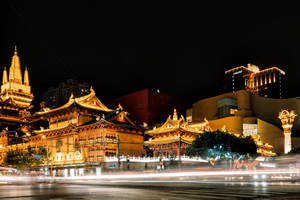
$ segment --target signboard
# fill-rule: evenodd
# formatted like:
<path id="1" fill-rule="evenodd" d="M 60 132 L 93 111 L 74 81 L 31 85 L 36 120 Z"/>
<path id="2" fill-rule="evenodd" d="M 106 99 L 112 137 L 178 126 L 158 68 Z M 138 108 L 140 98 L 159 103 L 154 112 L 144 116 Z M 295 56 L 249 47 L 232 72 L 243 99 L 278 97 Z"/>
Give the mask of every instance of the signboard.
<path id="1" fill-rule="evenodd" d="M 109 165 L 109 168 L 115 168 L 115 165 Z"/>
<path id="2" fill-rule="evenodd" d="M 33 159 L 42 159 L 42 155 L 33 155 Z"/>

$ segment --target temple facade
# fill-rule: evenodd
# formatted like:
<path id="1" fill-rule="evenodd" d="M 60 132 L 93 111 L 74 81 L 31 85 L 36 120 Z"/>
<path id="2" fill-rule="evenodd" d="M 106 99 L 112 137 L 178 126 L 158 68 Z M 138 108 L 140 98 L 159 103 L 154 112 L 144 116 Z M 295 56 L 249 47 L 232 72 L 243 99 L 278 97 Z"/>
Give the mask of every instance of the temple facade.
<path id="1" fill-rule="evenodd" d="M 198 123 L 192 124 L 186 121 L 182 115 L 179 119 L 175 108 L 174 112 L 173 117 L 169 116 L 167 120 L 161 127 L 157 128 L 145 132 L 145 135 L 149 135 L 151 138 L 147 141 L 144 142 L 144 145 L 149 147 L 153 152 L 153 157 L 164 156 L 176 156 L 185 154 L 185 148 L 191 144 L 197 134 L 204 133 L 204 131 L 210 131 L 209 123 L 206 121 L 202 123 Z"/>
<path id="2" fill-rule="evenodd" d="M 128 117 L 128 113 L 124 111 L 121 105 L 116 109 L 108 109 L 97 97 L 92 87 L 90 94 L 77 98 L 72 95 L 66 104 L 58 108 L 50 109 L 41 104 L 41 110 L 30 116 L 29 121 L 37 121 L 41 119 L 48 121 L 48 127 L 42 127 L 38 130 L 34 130 L 30 131 L 23 137 L 23 141 L 17 144 L 4 146 L 7 149 L 14 149 L 18 148 L 25 149 L 29 146 L 36 148 L 40 146 L 44 147 L 52 154 L 48 159 L 49 172 L 51 167 L 54 174 L 81 175 L 87 173 L 87 167 L 90 174 L 96 173 L 96 167 L 101 167 L 105 169 L 106 165 L 106 158 L 108 157 L 120 155 L 141 156 L 145 155 L 145 151 L 142 144 L 143 140 L 143 134 L 146 128 L 144 126 L 133 123 Z M 119 136 L 119 142 L 116 140 Z"/>
<path id="3" fill-rule="evenodd" d="M 120 104 L 117 109 L 108 109 L 96 96 L 95 91 L 91 88 L 89 93 L 84 96 L 76 98 L 72 94 L 67 103 L 57 108 L 51 109 L 41 103 L 40 111 L 31 115 L 29 111 L 33 97 L 29 83 L 29 77 L 27 67 L 22 78 L 20 60 L 17 54 L 16 46 L 8 74 L 6 68 L 4 68 L 0 97 L 0 123 L 2 131 L 0 135 L 0 154 L 3 155 L 10 149 L 21 149 L 25 150 L 29 146 L 34 148 L 45 147 L 51 155 L 44 162 L 48 171 L 52 170 L 54 174 L 75 175 L 84 175 L 86 172 L 95 173 L 95 167 L 107 168 L 106 158 L 119 155 L 130 156 L 142 156 L 146 153 L 143 147 L 144 135 L 147 126 L 138 125 L 130 120 L 128 116 L 128 112 L 124 111 Z M 113 166 L 117 168 L 116 162 Z"/>

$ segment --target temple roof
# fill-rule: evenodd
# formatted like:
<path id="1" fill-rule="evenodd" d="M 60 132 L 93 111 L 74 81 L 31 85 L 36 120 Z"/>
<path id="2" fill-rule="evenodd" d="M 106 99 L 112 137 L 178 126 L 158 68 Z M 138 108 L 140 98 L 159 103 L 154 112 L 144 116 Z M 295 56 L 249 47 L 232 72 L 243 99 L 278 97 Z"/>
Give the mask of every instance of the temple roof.
<path id="1" fill-rule="evenodd" d="M 85 108 L 90 109 L 101 111 L 105 111 L 108 112 L 113 110 L 107 108 L 96 96 L 96 95 L 95 91 L 94 91 L 91 86 L 90 91 L 91 91 L 90 94 L 81 97 L 75 98 L 74 97 L 72 93 L 71 95 L 68 102 L 62 106 L 54 109 L 44 108 L 43 111 L 37 112 L 36 111 L 35 115 L 44 115 L 49 113 L 53 113 L 57 111 L 63 110 L 72 106 L 73 105 Z"/>
<path id="2" fill-rule="evenodd" d="M 63 130 L 69 128 L 74 127 L 74 125 L 75 124 L 71 123 L 65 126 L 57 127 L 49 129 L 33 130 L 32 132 L 38 135 L 38 134 L 42 134 L 54 131 Z"/>
<path id="3" fill-rule="evenodd" d="M 9 121 L 14 122 L 23 123 L 28 122 L 26 120 L 21 118 L 15 117 L 6 116 L 4 117 L 5 116 L 0 116 L 0 119 L 4 121 L 11 122 Z"/>
<path id="4" fill-rule="evenodd" d="M 165 123 L 160 127 L 158 128 L 155 127 L 153 130 L 146 131 L 145 134 L 157 134 L 166 133 L 178 130 L 181 130 L 186 132 L 197 133 L 202 133 L 209 127 L 207 119 L 205 122 L 201 123 L 193 124 L 189 124 L 189 123 L 185 121 L 184 117 L 181 115 L 180 119 L 177 118 L 177 113 L 175 108 L 174 111 L 173 118 L 170 117 L 172 116 L 169 116 Z"/>
<path id="5" fill-rule="evenodd" d="M 177 136 L 166 137 L 150 139 L 149 141 L 145 141 L 143 142 L 147 147 L 147 145 L 156 144 L 166 144 L 175 142 L 179 141 L 179 136 L 181 141 L 182 142 L 186 143 L 191 144 L 194 139 L 194 138 L 187 137 L 176 135 Z"/>
<path id="6" fill-rule="evenodd" d="M 135 128 L 145 129 L 149 128 L 138 124 L 136 124 L 129 119 L 128 114 L 126 111 L 122 110 L 122 108 L 120 107 L 116 109 L 111 111 L 102 113 L 102 116 L 98 116 L 98 117 L 86 123 L 79 126 L 80 127 L 96 124 L 103 123 L 114 124 L 128 127 Z"/>

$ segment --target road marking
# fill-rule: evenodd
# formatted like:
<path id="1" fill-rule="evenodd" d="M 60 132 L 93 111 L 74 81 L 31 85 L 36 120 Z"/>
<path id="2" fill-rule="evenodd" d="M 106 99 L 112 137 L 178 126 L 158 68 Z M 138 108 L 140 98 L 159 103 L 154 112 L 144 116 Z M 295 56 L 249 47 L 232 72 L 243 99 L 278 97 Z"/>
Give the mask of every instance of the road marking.
<path id="1" fill-rule="evenodd" d="M 245 195 L 242 193 L 237 194 L 229 193 L 215 193 L 211 192 L 199 191 L 196 190 L 191 192 L 186 191 L 188 192 L 182 191 L 171 191 L 174 193 L 179 194 L 194 195 L 198 195 L 202 196 L 205 195 L 209 195 L 215 197 L 215 198 L 218 197 L 222 198 L 227 197 L 235 197 L 250 198 L 254 198 L 258 196 L 259 195 Z"/>

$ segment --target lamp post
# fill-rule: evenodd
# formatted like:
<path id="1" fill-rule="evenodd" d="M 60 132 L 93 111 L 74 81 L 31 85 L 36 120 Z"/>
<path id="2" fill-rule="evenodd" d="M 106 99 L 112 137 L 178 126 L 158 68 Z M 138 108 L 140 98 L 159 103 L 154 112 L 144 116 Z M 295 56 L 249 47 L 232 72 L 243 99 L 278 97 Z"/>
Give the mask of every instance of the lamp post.
<path id="1" fill-rule="evenodd" d="M 181 154 L 180 156 L 181 152 L 181 138 L 179 133 L 179 169 L 180 171 L 181 163 Z"/>
<path id="2" fill-rule="evenodd" d="M 49 155 L 48 144 L 47 140 L 48 140 L 44 134 L 42 137 L 42 138 L 46 139 L 46 147 L 47 161 L 47 175 L 49 175 Z M 52 174 L 52 158 L 51 161 L 51 165 L 50 174 Z M 50 139 L 51 143 L 51 154 L 52 152 L 52 139 Z"/>
<path id="3" fill-rule="evenodd" d="M 119 134 L 117 134 L 117 149 L 118 155 L 117 153 L 118 161 L 118 171 L 120 171 L 120 166 L 121 162 L 120 164 L 120 158 L 119 145 Z"/>

